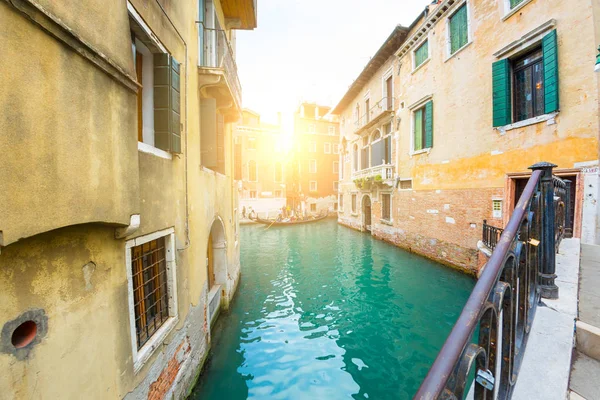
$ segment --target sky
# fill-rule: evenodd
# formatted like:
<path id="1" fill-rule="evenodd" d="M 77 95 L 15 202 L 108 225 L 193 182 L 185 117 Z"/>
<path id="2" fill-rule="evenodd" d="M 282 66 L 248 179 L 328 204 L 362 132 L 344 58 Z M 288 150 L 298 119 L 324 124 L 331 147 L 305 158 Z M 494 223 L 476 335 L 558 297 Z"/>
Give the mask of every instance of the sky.
<path id="1" fill-rule="evenodd" d="M 243 106 L 261 114 L 263 119 L 274 122 L 279 111 L 288 119 L 301 101 L 311 101 L 334 107 L 358 75 L 397 25 L 409 26 L 432 0 L 258 0 L 258 27 L 251 31 L 238 30 L 236 44 L 238 72 L 242 86 Z"/>

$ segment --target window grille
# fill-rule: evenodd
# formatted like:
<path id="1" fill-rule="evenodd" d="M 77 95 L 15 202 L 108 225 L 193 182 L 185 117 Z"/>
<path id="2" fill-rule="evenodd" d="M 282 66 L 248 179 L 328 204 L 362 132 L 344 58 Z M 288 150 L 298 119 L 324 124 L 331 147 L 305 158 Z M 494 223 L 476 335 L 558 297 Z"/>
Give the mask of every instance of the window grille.
<path id="1" fill-rule="evenodd" d="M 168 294 L 166 270 L 165 236 L 131 248 L 131 258 L 134 299 L 135 321 L 136 332 L 138 349 L 142 347 L 149 339 L 163 324 L 169 318 L 168 305 Z"/>

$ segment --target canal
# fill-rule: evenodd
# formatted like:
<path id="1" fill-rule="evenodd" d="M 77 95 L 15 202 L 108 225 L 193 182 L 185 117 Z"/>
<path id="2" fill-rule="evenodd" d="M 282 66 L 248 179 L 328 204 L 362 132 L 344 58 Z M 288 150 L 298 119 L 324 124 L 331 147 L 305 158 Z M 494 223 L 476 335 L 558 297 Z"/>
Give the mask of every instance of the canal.
<path id="1" fill-rule="evenodd" d="M 264 226 L 241 226 L 242 279 L 229 313 L 221 315 L 213 331 L 212 349 L 205 369 L 192 393 L 191 399 L 213 400 L 261 399 L 409 399 L 413 396 L 445 340 L 474 286 L 472 278 L 363 234 L 339 225 L 333 220 L 295 227 L 273 228 L 266 230 Z"/>

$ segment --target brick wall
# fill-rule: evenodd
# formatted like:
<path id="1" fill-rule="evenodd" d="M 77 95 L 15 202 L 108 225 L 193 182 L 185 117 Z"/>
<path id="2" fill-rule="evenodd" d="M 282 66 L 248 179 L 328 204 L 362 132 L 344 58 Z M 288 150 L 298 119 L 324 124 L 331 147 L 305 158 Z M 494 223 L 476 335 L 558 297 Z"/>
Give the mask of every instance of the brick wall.
<path id="1" fill-rule="evenodd" d="M 169 361 L 166 367 L 159 376 L 151 385 L 148 394 L 148 400 L 163 400 L 165 396 L 170 390 L 179 372 L 181 366 L 191 349 L 187 337 L 178 347 L 173 357 Z"/>

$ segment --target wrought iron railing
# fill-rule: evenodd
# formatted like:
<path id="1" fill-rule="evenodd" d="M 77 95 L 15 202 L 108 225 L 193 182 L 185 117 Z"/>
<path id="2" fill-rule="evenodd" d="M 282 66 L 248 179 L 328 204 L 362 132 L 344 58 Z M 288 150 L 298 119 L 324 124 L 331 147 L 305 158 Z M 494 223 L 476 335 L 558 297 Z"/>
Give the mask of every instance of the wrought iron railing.
<path id="1" fill-rule="evenodd" d="M 201 22 L 199 28 L 203 30 L 202 40 L 202 48 L 198 50 L 201 52 L 199 60 L 199 66 L 204 67 L 222 69 L 224 73 L 229 86 L 237 104 L 241 107 L 242 95 L 242 90 L 238 74 L 237 66 L 234 55 L 233 50 L 224 30 L 219 29 L 205 28 Z"/>
<path id="2" fill-rule="evenodd" d="M 509 399 L 515 386 L 525 351 L 526 344 L 540 296 L 546 298 L 558 298 L 558 288 L 555 284 L 555 257 L 556 225 L 564 225 L 564 221 L 557 221 L 555 210 L 555 188 L 557 184 L 552 175 L 554 164 L 540 163 L 530 167 L 533 171 L 521 197 L 488 262 L 456 323 L 416 395 L 414 399 L 463 399 L 471 374 L 474 373 L 474 399 Z M 479 331 L 478 338 L 473 337 L 478 327 Z"/>
<path id="3" fill-rule="evenodd" d="M 383 112 L 388 111 L 393 111 L 394 105 L 394 97 L 383 97 L 363 114 L 356 117 L 355 124 L 355 129 L 358 130 L 365 126 L 379 117 Z"/>
<path id="4" fill-rule="evenodd" d="M 494 250 L 503 231 L 503 229 L 492 226 L 487 224 L 487 220 L 483 220 L 483 224 L 482 241 L 489 249 Z"/>

